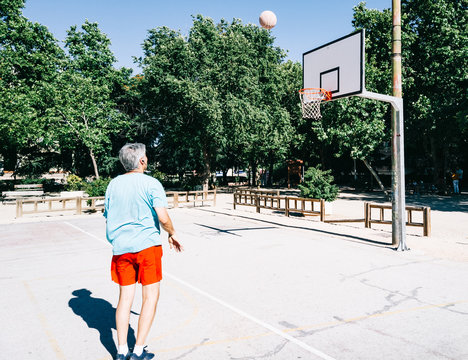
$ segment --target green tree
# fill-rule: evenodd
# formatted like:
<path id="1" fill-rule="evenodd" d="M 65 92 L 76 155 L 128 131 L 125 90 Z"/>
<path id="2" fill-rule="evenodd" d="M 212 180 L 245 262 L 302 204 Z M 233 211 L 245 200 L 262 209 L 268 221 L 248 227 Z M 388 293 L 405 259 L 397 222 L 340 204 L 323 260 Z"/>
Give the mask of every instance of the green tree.
<path id="1" fill-rule="evenodd" d="M 172 171 L 196 170 L 202 177 L 205 186 L 213 169 L 242 165 L 247 161 L 254 167 L 266 160 L 269 154 L 283 155 L 287 148 L 290 134 L 289 114 L 277 101 L 282 95 L 280 69 L 283 53 L 280 49 L 273 47 L 273 39 L 269 33 L 253 25 L 242 25 L 240 21 L 214 23 L 211 19 L 197 15 L 187 39 L 177 32 L 164 27 L 151 30 L 143 46 L 145 55 L 140 61 L 144 76 L 141 88 L 145 108 L 149 118 L 154 119 L 154 127 L 157 133 L 156 140 L 161 162 L 169 165 Z"/>
<path id="2" fill-rule="evenodd" d="M 41 172 L 48 169 L 57 160 L 50 157 L 54 150 L 47 134 L 50 125 L 45 115 L 51 103 L 50 98 L 50 85 L 54 80 L 64 56 L 56 40 L 45 26 L 31 22 L 21 15 L 24 1 L 0 0 L 0 139 L 0 152 L 5 159 L 7 168 L 25 172 L 25 168 L 35 172 Z"/>
<path id="3" fill-rule="evenodd" d="M 463 135 L 463 127 L 466 122 L 466 84 L 468 76 L 468 50 L 467 19 L 468 0 L 454 1 L 445 0 L 429 1 L 402 0 L 403 27 L 402 31 L 403 55 L 403 95 L 405 107 L 405 138 L 407 167 L 416 168 L 420 176 L 429 169 L 433 169 L 432 180 L 437 183 L 445 179 L 444 175 L 451 164 L 450 159 L 459 162 L 467 158 L 468 145 Z M 366 85 L 373 91 L 390 94 L 392 81 L 391 62 L 391 10 L 382 11 L 367 9 L 364 3 L 360 3 L 355 9 L 353 24 L 358 28 L 366 28 Z"/>
<path id="4" fill-rule="evenodd" d="M 96 178 L 100 177 L 99 167 L 101 158 L 108 159 L 111 151 L 113 138 L 120 136 L 129 127 L 128 118 L 118 109 L 115 99 L 124 92 L 122 85 L 130 73 L 127 69 L 116 70 L 112 67 L 115 59 L 110 49 L 110 40 L 98 29 L 98 24 L 86 21 L 79 32 L 76 26 L 72 26 L 68 32 L 65 44 L 68 54 L 68 58 L 64 68 L 57 77 L 54 87 L 54 107 L 50 109 L 50 115 L 58 125 L 55 130 L 54 134 L 59 140 L 61 147 L 76 152 L 80 147 L 84 146 L 91 160 L 93 171 Z"/>
<path id="5" fill-rule="evenodd" d="M 389 129 L 386 125 L 390 118 L 390 106 L 385 103 L 367 99 L 353 97 L 341 99 L 325 106 L 323 125 L 316 128 L 319 138 L 327 143 L 335 143 L 335 156 L 349 155 L 353 159 L 362 161 L 376 179 L 384 192 L 386 192 L 378 175 L 371 165 L 372 159 L 377 149 L 382 145 L 383 141 L 389 139 Z M 356 29 L 366 29 L 365 68 L 366 85 L 367 90 L 383 94 L 391 94 L 392 85 L 391 68 L 391 13 L 389 9 L 382 11 L 365 8 L 365 3 L 361 3 L 354 8 L 354 15 L 353 24 Z"/>
<path id="6" fill-rule="evenodd" d="M 414 159 L 424 160 L 424 154 L 430 154 L 425 165 L 433 170 L 433 181 L 437 182 L 445 180 L 445 175 L 449 168 L 468 160 L 468 145 L 462 131 L 467 121 L 466 109 L 468 69 L 468 43 L 467 22 L 468 0 L 453 1 L 449 0 L 430 1 L 426 0 L 403 0 L 401 9 L 405 15 L 405 31 L 409 40 L 404 45 L 407 49 L 407 55 L 403 60 L 411 75 L 411 81 L 404 89 L 407 139 L 406 143 L 409 156 Z"/>
<path id="7" fill-rule="evenodd" d="M 337 198 L 339 190 L 337 185 L 332 184 L 334 179 L 331 174 L 331 170 L 321 170 L 319 165 L 317 168 L 312 167 L 307 170 L 304 175 L 304 184 L 299 184 L 299 188 L 301 191 L 301 196 L 307 198 L 319 199 L 323 199 L 330 202 L 335 200 Z"/>

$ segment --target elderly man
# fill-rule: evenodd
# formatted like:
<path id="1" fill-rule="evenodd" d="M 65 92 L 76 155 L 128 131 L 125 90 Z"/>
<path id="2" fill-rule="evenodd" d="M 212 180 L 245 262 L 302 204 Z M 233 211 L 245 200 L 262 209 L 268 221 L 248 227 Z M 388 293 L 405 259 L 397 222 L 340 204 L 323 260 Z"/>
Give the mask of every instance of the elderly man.
<path id="1" fill-rule="evenodd" d="M 159 181 L 143 173 L 147 166 L 146 145 L 136 143 L 123 146 L 119 153 L 120 160 L 127 172 L 117 177 L 111 181 L 106 191 L 104 215 L 107 219 L 106 230 L 107 239 L 113 246 L 113 256 L 111 264 L 111 270 L 112 280 L 120 285 L 120 295 L 116 313 L 116 323 L 118 342 L 117 360 L 146 360 L 154 358 L 154 354 L 147 352 L 145 348 L 145 342 L 153 321 L 159 296 L 159 283 L 162 278 L 161 260 L 162 254 L 162 245 L 160 235 L 160 224 L 168 234 L 168 241 L 171 249 L 178 251 L 184 250 L 178 240 L 171 220 L 167 212 L 167 202 L 164 190 Z M 127 338 L 130 314 L 135 292 L 136 282 L 140 282 L 142 286 L 142 306 L 139 319 L 135 348 L 130 352 L 127 345 Z"/>

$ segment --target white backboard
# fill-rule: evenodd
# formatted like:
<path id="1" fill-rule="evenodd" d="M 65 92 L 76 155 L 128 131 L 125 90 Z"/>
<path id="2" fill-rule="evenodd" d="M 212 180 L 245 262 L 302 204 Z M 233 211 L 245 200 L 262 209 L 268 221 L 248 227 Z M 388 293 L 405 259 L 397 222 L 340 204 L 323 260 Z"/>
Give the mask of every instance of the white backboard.
<path id="1" fill-rule="evenodd" d="M 365 66 L 364 62 L 365 44 L 365 30 L 360 30 L 309 51 L 303 54 L 303 84 L 304 88 L 321 88 L 332 92 L 332 100 L 353 95 L 360 94 L 365 90 Z"/>

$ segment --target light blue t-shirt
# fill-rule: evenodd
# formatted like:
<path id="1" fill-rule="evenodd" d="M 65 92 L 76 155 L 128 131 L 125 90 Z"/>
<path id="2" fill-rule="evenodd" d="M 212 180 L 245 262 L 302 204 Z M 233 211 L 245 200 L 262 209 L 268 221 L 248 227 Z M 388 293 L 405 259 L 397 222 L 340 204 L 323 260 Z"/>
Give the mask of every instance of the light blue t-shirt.
<path id="1" fill-rule="evenodd" d="M 106 191 L 105 200 L 105 210 L 104 215 L 107 219 L 106 232 L 107 239 L 113 246 L 113 255 L 120 255 L 126 253 L 135 253 L 153 246 L 161 245 L 159 220 L 154 209 L 156 207 L 167 207 L 167 199 L 163 188 L 160 182 L 156 179 L 142 173 L 129 173 L 114 178 L 109 184 Z"/>

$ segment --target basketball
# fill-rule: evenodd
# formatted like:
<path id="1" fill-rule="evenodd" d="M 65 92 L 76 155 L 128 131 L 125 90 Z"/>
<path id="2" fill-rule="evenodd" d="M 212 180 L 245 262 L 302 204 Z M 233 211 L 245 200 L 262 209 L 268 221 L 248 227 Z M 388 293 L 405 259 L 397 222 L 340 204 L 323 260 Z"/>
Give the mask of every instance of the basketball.
<path id="1" fill-rule="evenodd" d="M 260 24 L 263 28 L 267 29 L 271 29 L 275 26 L 277 22 L 277 18 L 275 14 L 271 11 L 267 10 L 261 13 L 259 19 Z"/>

